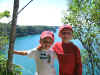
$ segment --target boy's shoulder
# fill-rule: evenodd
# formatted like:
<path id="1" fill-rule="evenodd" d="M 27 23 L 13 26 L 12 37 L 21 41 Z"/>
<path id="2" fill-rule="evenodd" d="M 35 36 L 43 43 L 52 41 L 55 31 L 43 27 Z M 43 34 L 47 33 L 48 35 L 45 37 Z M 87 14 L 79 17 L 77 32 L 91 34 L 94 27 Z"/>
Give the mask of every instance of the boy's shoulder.
<path id="1" fill-rule="evenodd" d="M 37 48 L 31 48 L 33 49 L 28 49 L 31 51 L 37 51 Z"/>
<path id="2" fill-rule="evenodd" d="M 62 42 L 57 42 L 53 45 L 55 46 L 59 46 L 62 45 Z M 75 48 L 79 48 L 72 42 L 69 42 L 70 45 Z"/>
<path id="3" fill-rule="evenodd" d="M 72 48 L 78 51 L 79 51 L 79 48 L 72 42 L 68 43 L 70 44 Z M 53 47 L 60 47 L 62 44 L 62 42 L 56 42 Z"/>
<path id="4" fill-rule="evenodd" d="M 36 49 L 38 48 L 33 48 L 28 50 L 28 54 L 31 53 L 39 51 Z"/>
<path id="5" fill-rule="evenodd" d="M 72 47 L 75 52 L 80 52 L 80 50 L 72 41 L 71 43 Z"/>
<path id="6" fill-rule="evenodd" d="M 61 45 L 61 42 L 56 42 L 54 45 L 54 46 Z"/>
<path id="7" fill-rule="evenodd" d="M 48 52 L 53 53 L 54 53 L 53 47 L 52 49 L 51 47 L 48 51 Z"/>

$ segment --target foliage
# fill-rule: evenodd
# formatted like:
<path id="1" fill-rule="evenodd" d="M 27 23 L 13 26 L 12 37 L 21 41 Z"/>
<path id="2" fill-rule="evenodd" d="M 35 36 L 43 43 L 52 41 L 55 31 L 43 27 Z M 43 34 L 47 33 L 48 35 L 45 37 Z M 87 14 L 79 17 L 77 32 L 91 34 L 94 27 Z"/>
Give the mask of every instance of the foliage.
<path id="1" fill-rule="evenodd" d="M 0 13 L 0 19 L 4 17 L 10 17 L 10 12 L 6 10 L 6 11 Z"/>
<path id="2" fill-rule="evenodd" d="M 5 26 L 6 25 L 2 25 L 0 22 L 0 50 L 5 50 L 5 46 L 8 42 L 7 30 Z M 4 17 L 10 17 L 10 12 L 6 10 L 6 11 L 0 13 L 0 19 L 2 19 Z"/>
<path id="3" fill-rule="evenodd" d="M 16 31 L 16 36 L 22 36 L 29 35 L 40 34 L 42 31 L 47 30 L 56 31 L 56 27 L 48 26 L 17 26 Z"/>
<path id="4" fill-rule="evenodd" d="M 5 24 L 1 23 L 0 24 L 0 75 L 8 75 L 7 70 L 7 60 L 9 60 L 5 57 L 6 55 L 4 51 L 7 50 L 7 47 L 6 47 L 8 43 L 8 35 L 6 34 L 8 34 L 7 30 L 8 32 L 8 28 L 10 32 L 10 25 Z M 22 75 L 22 71 L 21 73 L 22 67 L 21 66 L 14 64 L 12 65 L 14 66 L 13 69 L 14 67 L 13 74 L 10 75 Z M 4 17 L 9 17 L 10 16 L 10 12 L 8 11 L 4 11 L 6 12 L 0 13 L 0 19 Z"/>
<path id="5" fill-rule="evenodd" d="M 69 8 L 65 13 L 63 20 L 62 20 L 64 24 L 71 24 L 73 26 L 74 32 L 73 31 L 74 37 L 72 38 L 77 39 L 79 39 L 84 47 L 85 49 L 85 53 L 83 50 L 82 55 L 83 64 L 86 64 L 86 69 L 87 69 L 86 73 L 91 75 L 95 75 L 95 69 L 100 67 L 100 65 L 97 64 L 100 64 L 100 58 L 99 58 L 95 49 L 95 47 L 97 44 L 96 42 L 95 44 L 97 37 L 96 38 L 97 34 L 100 34 L 100 32 L 96 30 L 100 23 L 99 24 L 100 18 L 100 1 L 98 0 L 72 0 L 72 2 L 70 2 L 69 7 Z"/>
<path id="6" fill-rule="evenodd" d="M 0 54 L 0 75 L 7 75 L 7 57 L 6 59 L 4 54 Z M 21 73 L 22 67 L 21 66 L 14 64 L 13 63 L 14 66 L 13 75 L 22 75 L 22 71 Z"/>
<path id="7" fill-rule="evenodd" d="M 41 25 L 35 26 L 21 26 L 17 25 L 16 28 L 16 37 L 24 36 L 29 35 L 39 34 L 43 31 L 45 30 L 49 30 L 55 32 L 56 31 L 56 27 L 52 26 L 39 26 Z M 7 34 L 9 36 L 10 35 L 11 25 L 4 23 L 0 23 L 0 31 L 1 29 L 0 34 L 2 31 L 6 34 L 5 35 Z"/>

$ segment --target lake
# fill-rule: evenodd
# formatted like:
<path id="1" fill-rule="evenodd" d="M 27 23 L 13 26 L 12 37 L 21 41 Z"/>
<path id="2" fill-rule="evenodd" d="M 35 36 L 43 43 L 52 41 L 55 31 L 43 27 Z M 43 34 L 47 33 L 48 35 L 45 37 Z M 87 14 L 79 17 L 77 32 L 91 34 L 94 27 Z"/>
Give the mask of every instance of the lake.
<path id="1" fill-rule="evenodd" d="M 16 38 L 15 45 L 15 50 L 21 50 L 19 51 L 27 50 L 37 47 L 39 44 L 40 34 L 36 34 L 38 35 L 32 35 L 21 37 Z M 16 55 L 14 55 L 14 61 L 13 59 L 14 64 L 21 65 L 23 68 L 23 75 L 34 75 L 34 73 L 36 70 L 36 64 L 34 59 L 31 59 L 26 56 Z M 73 43 L 77 45 L 80 49 L 83 49 L 83 47 L 80 41 L 78 40 L 72 40 Z M 54 64 L 57 74 L 58 75 L 59 75 L 59 65 L 57 60 L 56 59 Z M 62 40 L 58 37 L 58 30 L 54 33 L 55 35 L 55 42 L 60 41 Z"/>

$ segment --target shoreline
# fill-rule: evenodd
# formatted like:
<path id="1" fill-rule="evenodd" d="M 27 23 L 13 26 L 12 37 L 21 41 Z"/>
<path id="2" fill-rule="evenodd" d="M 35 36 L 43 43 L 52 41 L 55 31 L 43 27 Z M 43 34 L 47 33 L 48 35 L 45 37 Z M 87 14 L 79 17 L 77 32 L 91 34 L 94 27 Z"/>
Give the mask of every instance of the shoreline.
<path id="1" fill-rule="evenodd" d="M 41 32 L 43 32 L 45 30 L 49 30 L 55 32 L 57 31 L 55 30 L 59 27 L 57 26 L 47 26 L 43 25 L 45 26 L 37 25 L 39 26 L 34 25 L 28 26 L 22 26 L 16 25 L 16 37 L 21 37 L 30 35 L 41 34 Z M 11 30 L 11 25 L 6 23 L 0 23 L 0 29 L 2 33 L 1 35 L 6 36 L 8 36 L 9 38 Z"/>

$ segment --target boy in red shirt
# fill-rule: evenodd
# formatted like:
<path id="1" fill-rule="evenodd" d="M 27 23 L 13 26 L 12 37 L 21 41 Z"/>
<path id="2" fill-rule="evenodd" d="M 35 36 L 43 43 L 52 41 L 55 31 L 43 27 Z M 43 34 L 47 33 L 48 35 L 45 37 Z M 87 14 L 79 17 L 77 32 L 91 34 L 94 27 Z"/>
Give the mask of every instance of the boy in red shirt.
<path id="1" fill-rule="evenodd" d="M 56 53 L 58 57 L 59 65 L 59 75 L 82 75 L 82 66 L 80 52 L 79 48 L 76 46 L 71 42 L 70 41 L 72 38 L 72 32 L 73 34 L 72 26 L 68 25 L 63 25 L 65 26 L 61 26 L 59 30 L 59 37 L 61 38 L 62 42 L 59 42 L 55 43 L 54 47 L 53 45 L 53 49 Z"/>

